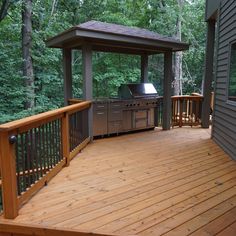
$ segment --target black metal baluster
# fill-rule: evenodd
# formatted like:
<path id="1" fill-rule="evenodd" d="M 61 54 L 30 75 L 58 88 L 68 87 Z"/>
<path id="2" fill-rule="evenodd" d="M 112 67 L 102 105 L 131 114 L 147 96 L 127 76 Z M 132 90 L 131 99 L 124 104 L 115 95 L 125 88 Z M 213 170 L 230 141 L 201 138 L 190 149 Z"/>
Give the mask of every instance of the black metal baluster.
<path id="1" fill-rule="evenodd" d="M 58 120 L 56 120 L 54 124 L 54 128 L 55 138 L 55 156 L 56 164 L 58 164 L 59 160 L 58 156 L 59 150 L 58 139 L 58 135 L 57 137 L 58 133 L 57 128 L 58 130 L 57 124 Z"/>
<path id="2" fill-rule="evenodd" d="M 32 172 L 30 174 L 31 183 L 32 185 L 35 181 L 35 177 L 34 164 L 34 142 L 33 131 L 32 129 L 29 131 L 30 135 L 30 170 L 28 171 Z"/>
<path id="3" fill-rule="evenodd" d="M 60 149 L 59 147 L 60 154 L 59 152 L 60 160 L 60 162 L 63 158 L 62 145 L 62 119 L 60 119 L 59 122 L 59 127 L 58 131 L 59 137 L 59 145 Z"/>
<path id="4" fill-rule="evenodd" d="M 55 166 L 55 162 L 54 147 L 55 143 L 54 139 L 55 139 L 54 135 L 54 131 L 53 127 L 54 121 L 52 121 L 51 124 L 51 140 L 50 138 L 51 142 L 51 145 L 50 143 L 51 148 L 51 152 L 52 156 L 51 155 L 52 164 L 53 168 Z"/>
<path id="5" fill-rule="evenodd" d="M 40 177 L 44 176 L 43 175 L 43 171 L 42 168 L 43 170 L 42 161 L 42 155 L 43 157 L 42 148 L 42 135 L 41 130 L 42 132 L 42 126 L 41 126 L 39 127 L 38 128 L 38 148 L 39 162 L 40 170 L 39 168 L 40 173 Z"/>
<path id="6" fill-rule="evenodd" d="M 74 120 L 74 127 L 73 128 L 74 136 L 73 149 L 76 147 L 76 137 L 77 133 L 76 135 L 77 131 L 77 126 L 76 113 L 73 114 Z"/>
<path id="7" fill-rule="evenodd" d="M 49 157 L 49 150 L 48 145 L 49 147 L 49 139 L 48 141 L 49 137 L 49 134 L 48 136 L 49 131 L 48 124 L 46 124 L 46 158 L 47 162 L 46 167 L 47 165 L 47 171 L 50 170 Z"/>
<path id="8" fill-rule="evenodd" d="M 74 123 L 75 121 L 74 120 L 74 116 L 72 113 L 71 118 L 71 128 L 70 126 L 71 134 L 71 152 L 74 148 L 74 125 L 75 127 Z"/>
<path id="9" fill-rule="evenodd" d="M 28 185 L 27 183 L 27 188 L 29 188 L 31 184 L 30 177 L 30 157 L 29 142 L 29 132 L 26 132 L 25 135 L 25 140 L 26 150 L 27 166 L 26 170 L 27 174 L 26 173 L 27 177 L 27 179 Z"/>
<path id="10" fill-rule="evenodd" d="M 60 155 L 58 155 L 60 151 L 59 150 L 58 139 L 59 141 L 58 133 L 59 125 L 58 124 L 58 120 L 56 120 L 55 123 L 55 131 L 56 145 L 55 144 L 56 148 L 56 153 L 55 151 L 56 155 L 56 163 L 60 162 L 59 161 L 59 160 L 58 156 Z"/>
<path id="11" fill-rule="evenodd" d="M 38 136 L 39 132 L 39 129 L 37 128 L 34 129 L 35 133 L 35 158 L 36 174 L 36 180 L 39 180 L 40 176 L 39 175 L 39 156 L 38 149 L 39 135 Z"/>
<path id="12" fill-rule="evenodd" d="M 23 191 L 21 192 L 25 192 L 26 190 L 26 180 L 25 173 L 26 169 L 25 166 L 26 162 L 25 153 L 24 136 L 24 134 L 20 134 L 20 143 L 22 155 L 22 179 Z"/>
<path id="13" fill-rule="evenodd" d="M 52 122 L 48 123 L 48 143 L 49 157 L 49 165 L 51 170 L 52 168 L 52 153 L 51 150 L 52 152 L 51 147 L 52 149 L 51 142 L 52 142 L 51 139 L 52 138 L 51 131 L 51 123 Z"/>
<path id="14" fill-rule="evenodd" d="M 45 146 L 46 142 L 45 137 L 45 133 L 46 125 L 43 125 L 42 128 L 42 150 L 43 156 L 42 154 L 43 158 L 43 161 L 44 171 L 43 171 L 45 175 L 46 171 L 46 151 Z"/>
<path id="15" fill-rule="evenodd" d="M 77 131 L 78 133 L 77 126 L 77 114 L 75 113 L 73 114 L 74 118 L 74 142 L 73 149 L 77 148 L 76 147 L 77 141 Z"/>
<path id="16" fill-rule="evenodd" d="M 55 122 L 57 121 L 53 121 L 52 124 L 52 133 L 53 141 L 52 145 L 53 155 L 53 165 L 55 166 L 57 164 L 56 161 L 56 149 L 55 148 L 57 147 L 56 144 L 55 128 Z"/>
<path id="17" fill-rule="evenodd" d="M 16 136 L 17 140 L 15 144 L 16 156 L 16 165 L 17 181 L 17 187 L 18 195 L 22 194 L 21 193 L 20 177 L 20 166 L 19 168 L 20 162 L 20 154 L 19 149 L 20 147 L 18 141 L 18 136 Z"/>

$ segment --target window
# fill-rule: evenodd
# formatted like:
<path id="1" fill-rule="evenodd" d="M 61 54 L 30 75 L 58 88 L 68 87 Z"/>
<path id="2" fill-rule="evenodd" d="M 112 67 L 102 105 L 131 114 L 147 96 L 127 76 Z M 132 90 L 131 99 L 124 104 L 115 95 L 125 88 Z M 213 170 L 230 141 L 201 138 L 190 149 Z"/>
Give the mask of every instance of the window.
<path id="1" fill-rule="evenodd" d="M 228 99 L 231 101 L 235 101 L 236 103 L 236 43 L 233 43 L 231 46 L 231 50 L 230 63 L 230 67 L 229 80 L 228 95 Z"/>

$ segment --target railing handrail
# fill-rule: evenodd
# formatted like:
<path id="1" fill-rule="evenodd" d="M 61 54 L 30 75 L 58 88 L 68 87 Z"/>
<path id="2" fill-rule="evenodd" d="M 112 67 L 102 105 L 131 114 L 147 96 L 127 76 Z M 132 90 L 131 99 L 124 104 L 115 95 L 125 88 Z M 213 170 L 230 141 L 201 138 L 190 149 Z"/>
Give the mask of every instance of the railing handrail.
<path id="1" fill-rule="evenodd" d="M 174 100 L 181 99 L 185 100 L 186 99 L 199 100 L 203 99 L 203 96 L 201 95 L 195 96 L 197 95 L 193 96 L 195 95 L 178 95 L 176 96 L 175 96 L 170 97 Z"/>
<path id="2" fill-rule="evenodd" d="M 47 118 L 48 119 L 55 117 L 56 118 L 64 113 L 72 114 L 73 113 L 77 111 L 86 109 L 86 108 L 90 107 L 91 103 L 91 101 L 83 101 L 83 102 L 71 105 L 42 113 L 27 117 L 14 121 L 13 121 L 0 125 L 0 132 L 3 131 L 9 131 L 20 128 L 24 126 L 27 126 L 37 122 L 43 121 L 47 122 Z"/>

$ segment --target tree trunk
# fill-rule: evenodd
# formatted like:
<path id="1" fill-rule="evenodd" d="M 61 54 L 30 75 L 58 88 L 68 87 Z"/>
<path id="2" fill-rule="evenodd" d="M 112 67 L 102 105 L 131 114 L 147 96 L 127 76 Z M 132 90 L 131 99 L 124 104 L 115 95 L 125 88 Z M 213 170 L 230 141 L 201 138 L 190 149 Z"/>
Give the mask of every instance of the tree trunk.
<path id="1" fill-rule="evenodd" d="M 23 74 L 25 81 L 26 96 L 25 105 L 25 109 L 30 109 L 34 107 L 35 103 L 34 77 L 32 58 L 31 54 L 32 40 L 32 0 L 24 0 L 22 4 L 22 47 L 23 67 Z"/>
<path id="2" fill-rule="evenodd" d="M 174 95 L 182 95 L 182 79 L 183 75 L 182 68 L 182 60 L 183 54 L 180 50 L 180 52 L 176 52 L 175 57 L 175 70 L 174 87 Z M 183 0 L 177 0 L 178 4 L 179 12 L 176 24 L 176 37 L 180 40 L 181 40 L 182 28 L 182 14 Z"/>
<path id="3" fill-rule="evenodd" d="M 0 12 L 0 23 L 6 16 L 11 3 L 10 0 L 3 0 L 1 5 Z"/>

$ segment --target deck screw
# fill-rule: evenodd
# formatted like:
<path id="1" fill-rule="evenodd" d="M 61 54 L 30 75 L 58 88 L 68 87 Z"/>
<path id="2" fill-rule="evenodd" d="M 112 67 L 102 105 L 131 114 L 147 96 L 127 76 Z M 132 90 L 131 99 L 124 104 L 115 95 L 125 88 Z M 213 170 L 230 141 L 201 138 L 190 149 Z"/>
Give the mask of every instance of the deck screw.
<path id="1" fill-rule="evenodd" d="M 16 136 L 13 135 L 9 137 L 9 143 L 11 144 L 15 144 L 17 140 Z"/>

